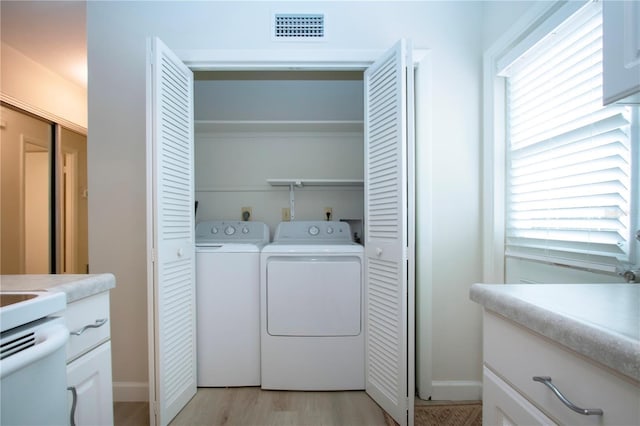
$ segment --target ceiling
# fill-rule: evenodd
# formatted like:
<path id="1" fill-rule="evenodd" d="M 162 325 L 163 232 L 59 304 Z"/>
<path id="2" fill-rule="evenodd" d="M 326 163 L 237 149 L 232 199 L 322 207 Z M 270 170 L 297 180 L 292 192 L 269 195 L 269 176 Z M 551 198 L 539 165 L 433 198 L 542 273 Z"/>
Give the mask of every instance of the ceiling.
<path id="1" fill-rule="evenodd" d="M 0 0 L 0 35 L 2 42 L 21 52 L 21 53 L 63 77 L 85 88 L 87 87 L 86 11 L 86 1 L 42 1 L 20 0 Z"/>

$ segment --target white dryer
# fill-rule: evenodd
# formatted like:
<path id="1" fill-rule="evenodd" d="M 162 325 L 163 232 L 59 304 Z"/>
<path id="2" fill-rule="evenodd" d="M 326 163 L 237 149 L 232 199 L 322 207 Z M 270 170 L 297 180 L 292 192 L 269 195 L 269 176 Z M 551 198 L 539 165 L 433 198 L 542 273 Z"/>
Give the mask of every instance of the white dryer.
<path id="1" fill-rule="evenodd" d="M 260 251 L 269 240 L 269 229 L 266 224 L 259 222 L 206 221 L 196 224 L 196 297 L 197 319 L 197 385 L 201 387 L 260 386 L 260 318 L 259 273 Z"/>
<path id="2" fill-rule="evenodd" d="M 261 303 L 261 385 L 264 389 L 307 390 L 338 390 L 365 389 L 364 373 L 363 262 L 363 247 L 353 242 L 348 224 L 343 222 L 299 222 L 280 222 L 275 233 L 273 243 L 265 246 L 261 254 L 260 277 Z"/>

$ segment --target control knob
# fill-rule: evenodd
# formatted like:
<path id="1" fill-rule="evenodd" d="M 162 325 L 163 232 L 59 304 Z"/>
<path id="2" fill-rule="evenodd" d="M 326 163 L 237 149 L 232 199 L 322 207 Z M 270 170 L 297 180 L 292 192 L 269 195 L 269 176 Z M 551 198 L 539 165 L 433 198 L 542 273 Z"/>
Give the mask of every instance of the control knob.
<path id="1" fill-rule="evenodd" d="M 320 230 L 317 226 L 314 225 L 309 227 L 308 232 L 310 235 L 315 236 L 319 234 Z"/>
<path id="2" fill-rule="evenodd" d="M 225 228 L 224 233 L 229 236 L 235 234 L 236 230 L 233 226 L 230 225 Z"/>

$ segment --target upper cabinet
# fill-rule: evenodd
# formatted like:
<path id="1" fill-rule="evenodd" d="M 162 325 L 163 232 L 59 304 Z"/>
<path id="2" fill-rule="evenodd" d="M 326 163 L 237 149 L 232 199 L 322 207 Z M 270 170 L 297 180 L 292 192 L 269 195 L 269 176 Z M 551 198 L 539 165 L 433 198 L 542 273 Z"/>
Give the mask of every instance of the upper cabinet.
<path id="1" fill-rule="evenodd" d="M 604 89 L 603 100 L 605 105 L 615 102 L 640 104 L 640 1 L 617 1 L 609 0 L 603 2 L 604 71 Z"/>

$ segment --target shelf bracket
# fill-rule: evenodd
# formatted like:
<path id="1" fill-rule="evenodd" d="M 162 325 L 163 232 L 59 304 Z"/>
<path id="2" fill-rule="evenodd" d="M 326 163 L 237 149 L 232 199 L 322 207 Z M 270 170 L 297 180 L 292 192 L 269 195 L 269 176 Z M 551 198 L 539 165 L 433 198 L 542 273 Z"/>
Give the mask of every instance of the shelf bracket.
<path id="1" fill-rule="evenodd" d="M 289 186 L 289 193 L 290 213 L 290 221 L 294 221 L 295 217 L 295 199 L 294 190 L 295 184 L 292 182 Z"/>

